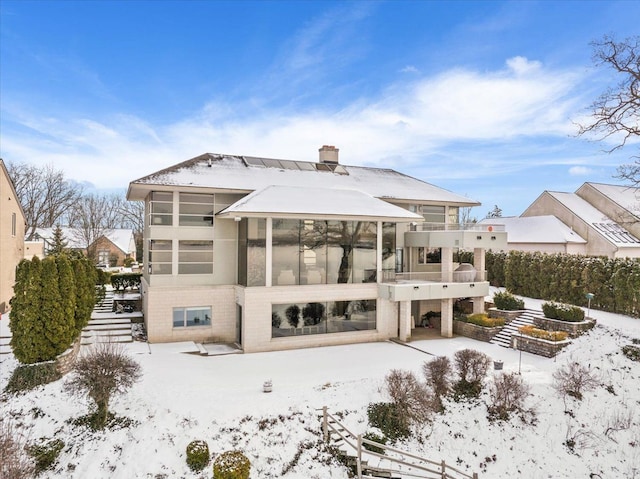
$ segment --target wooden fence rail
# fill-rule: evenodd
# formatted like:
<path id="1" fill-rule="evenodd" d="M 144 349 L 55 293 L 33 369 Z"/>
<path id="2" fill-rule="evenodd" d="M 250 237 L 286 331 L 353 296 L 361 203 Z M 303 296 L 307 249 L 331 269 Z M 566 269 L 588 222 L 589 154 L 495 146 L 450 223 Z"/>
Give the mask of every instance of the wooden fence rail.
<path id="1" fill-rule="evenodd" d="M 443 460 L 438 462 L 383 444 L 365 438 L 361 435 L 357 435 L 350 431 L 334 416 L 329 413 L 326 405 L 322 409 L 322 426 L 323 438 L 326 443 L 337 436 L 346 445 L 354 450 L 357 479 L 361 479 L 372 476 L 363 475 L 363 471 L 374 470 L 390 474 L 388 477 L 398 477 L 407 478 L 412 477 L 426 479 L 478 479 L 478 473 L 468 474 L 447 464 Z M 363 460 L 363 454 L 369 459 L 377 458 L 381 461 L 387 461 L 392 464 L 385 468 L 368 466 L 368 462 Z M 384 452 L 379 453 L 366 448 L 365 445 L 370 445 Z M 386 455 L 387 451 L 394 455 Z M 394 473 L 399 476 L 390 476 Z M 404 467 L 408 470 L 400 470 Z"/>

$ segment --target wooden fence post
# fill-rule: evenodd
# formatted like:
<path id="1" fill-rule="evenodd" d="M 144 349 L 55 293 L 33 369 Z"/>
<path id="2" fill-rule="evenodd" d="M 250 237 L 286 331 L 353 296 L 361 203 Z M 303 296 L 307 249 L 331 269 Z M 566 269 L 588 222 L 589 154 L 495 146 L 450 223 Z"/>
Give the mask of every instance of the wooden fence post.
<path id="1" fill-rule="evenodd" d="M 323 421 L 322 425 L 323 437 L 324 441 L 328 443 L 329 441 L 328 427 L 327 406 L 323 406 L 322 411 L 323 409 Z"/>
<path id="2" fill-rule="evenodd" d="M 357 461 L 356 465 L 357 469 L 357 475 L 358 479 L 362 479 L 362 436 L 360 433 L 357 438 Z"/>
<path id="3" fill-rule="evenodd" d="M 442 479 L 447 479 L 446 476 L 446 465 L 444 460 L 442 460 L 441 463 L 441 475 Z"/>
<path id="4" fill-rule="evenodd" d="M 478 473 L 474 472 L 473 475 L 473 479 L 478 479 Z"/>

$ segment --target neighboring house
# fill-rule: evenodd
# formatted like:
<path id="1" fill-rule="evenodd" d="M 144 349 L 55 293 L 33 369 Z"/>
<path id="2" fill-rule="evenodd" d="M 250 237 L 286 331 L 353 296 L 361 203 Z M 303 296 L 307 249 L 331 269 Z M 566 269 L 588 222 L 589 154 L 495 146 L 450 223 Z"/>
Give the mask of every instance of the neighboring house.
<path id="1" fill-rule="evenodd" d="M 640 258 L 640 225 L 639 213 L 640 189 L 593 183 L 585 183 L 574 193 L 544 191 L 524 212 L 520 217 L 534 217 L 552 214 L 586 241 L 584 254 L 592 256 L 606 256 L 612 258 L 628 257 L 633 258 Z"/>
<path id="2" fill-rule="evenodd" d="M 122 266 L 126 258 L 136 258 L 136 249 L 133 230 L 129 229 L 109 229 L 106 233 L 92 243 L 91 247 L 95 250 L 97 263 L 112 266 Z M 55 228 L 36 228 L 33 241 L 26 241 L 25 253 L 25 257 L 30 259 L 33 255 L 43 258 L 47 253 L 52 244 L 54 236 Z M 74 228 L 65 227 L 61 227 L 64 240 L 67 244 L 67 249 L 79 251 L 86 255 L 87 247 Z"/>
<path id="3" fill-rule="evenodd" d="M 205 154 L 129 183 L 128 200 L 145 202 L 143 305 L 148 337 L 151 342 L 194 340 L 238 343 L 247 352 L 265 351 L 394 339 L 408 340 L 421 315 L 429 311 L 441 312 L 440 335 L 451 338 L 454 299 L 471 298 L 476 312 L 482 311 L 489 286 L 484 276 L 484 248 L 500 249 L 506 246 L 506 234 L 497 228 L 475 225 L 471 231 L 458 226 L 459 208 L 479 205 L 462 196 L 389 169 L 339 165 L 337 147 L 322 146 L 318 163 L 216 154 Z M 457 272 L 452 253 L 459 248 L 473 249 L 477 270 Z"/>
<path id="4" fill-rule="evenodd" d="M 9 309 L 9 302 L 13 295 L 13 288 L 15 281 L 15 274 L 18 263 L 22 260 L 24 252 L 25 218 L 12 181 L 2 159 L 0 159 L 0 315 Z"/>
<path id="5" fill-rule="evenodd" d="M 520 217 L 504 217 L 480 220 L 479 224 L 493 224 L 498 223 L 503 224 L 508 236 L 506 251 L 527 251 L 549 253 L 586 254 L 587 241 L 553 215 Z"/>

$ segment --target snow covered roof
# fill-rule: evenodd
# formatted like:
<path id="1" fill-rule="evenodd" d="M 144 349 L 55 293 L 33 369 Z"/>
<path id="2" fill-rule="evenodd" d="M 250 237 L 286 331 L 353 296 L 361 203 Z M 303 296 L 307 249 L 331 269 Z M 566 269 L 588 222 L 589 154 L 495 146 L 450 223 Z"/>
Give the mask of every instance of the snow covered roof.
<path id="1" fill-rule="evenodd" d="M 587 184 L 609 198 L 620 206 L 639 218 L 640 218 L 640 188 L 588 182 Z"/>
<path id="2" fill-rule="evenodd" d="M 506 217 L 486 219 L 481 220 L 479 224 L 489 223 L 494 224 L 504 224 L 509 243 L 528 243 L 551 244 L 582 243 L 586 243 L 586 240 L 579 235 L 556 217 L 552 215 L 547 215 L 543 216 L 519 217 Z"/>
<path id="3" fill-rule="evenodd" d="M 143 200 L 154 186 L 171 186 L 211 188 L 250 193 L 273 185 L 300 187 L 304 188 L 315 187 L 356 190 L 377 198 L 407 202 L 414 202 L 466 206 L 478 206 L 478 202 L 390 169 L 337 165 L 288 160 L 282 160 L 208 153 L 131 182 L 127 196 L 131 200 Z"/>
<path id="4" fill-rule="evenodd" d="M 129 229 L 111 229 L 106 231 L 104 235 L 117 247 L 125 253 L 132 253 L 131 242 L 133 239 L 133 230 Z M 85 241 L 76 229 L 68 227 L 61 227 L 64 240 L 67 242 L 67 247 L 71 249 L 83 249 L 87 246 Z M 36 235 L 35 240 L 42 239 L 49 242 L 54 238 L 55 227 L 49 228 L 36 228 L 35 233 Z M 135 243 L 132 244 L 135 248 Z"/>
<path id="5" fill-rule="evenodd" d="M 554 192 L 546 192 L 572 212 L 578 217 L 596 230 L 609 241 L 617 247 L 638 247 L 640 244 L 640 239 L 636 238 L 624 228 L 615 222 L 589 203 L 574 193 Z"/>
<path id="6" fill-rule="evenodd" d="M 324 217 L 331 216 L 350 217 L 354 219 L 368 219 L 379 218 L 397 221 L 424 221 L 423 217 L 402 208 L 380 200 L 360 191 L 343 189 L 314 187 L 308 188 L 273 185 L 258 191 L 254 192 L 238 201 L 221 212 L 216 216 L 246 216 L 261 217 L 276 214 L 280 216 L 303 216 L 307 217 L 316 215 Z"/>

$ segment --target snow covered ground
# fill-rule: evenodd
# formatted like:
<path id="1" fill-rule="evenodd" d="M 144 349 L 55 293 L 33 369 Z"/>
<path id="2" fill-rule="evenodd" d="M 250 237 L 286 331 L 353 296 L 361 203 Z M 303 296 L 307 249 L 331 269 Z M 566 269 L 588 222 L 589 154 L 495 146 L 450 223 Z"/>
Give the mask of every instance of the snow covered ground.
<path id="1" fill-rule="evenodd" d="M 154 344 L 136 343 L 126 345 L 131 355 L 141 364 L 144 378 L 125 395 L 115 398 L 110 409 L 117 414 L 137 421 L 131 427 L 95 432 L 69 425 L 66 421 L 89 412 L 88 400 L 68 396 L 63 390 L 64 379 L 22 395 L 0 395 L 2 418 L 11 418 L 34 440 L 42 437 L 63 439 L 66 445 L 54 470 L 40 476 L 47 478 L 99 479 L 138 478 L 161 479 L 211 477 L 210 467 L 200 474 L 190 472 L 185 461 L 185 447 L 192 439 L 205 439 L 214 455 L 230 449 L 242 449 L 252 462 L 251 478 L 347 478 L 346 470 L 334 463 L 320 445 L 319 409 L 326 404 L 332 413 L 343 412 L 345 423 L 357 433 L 367 432 L 366 408 L 369 403 L 384 400 L 383 380 L 391 369 L 408 369 L 420 375 L 422 364 L 436 355 L 452 356 L 458 350 L 472 347 L 504 362 L 504 371 L 520 371 L 533 392 L 526 405 L 536 410 L 536 421 L 527 425 L 516 417 L 505 423 L 487 421 L 486 395 L 476 403 L 448 403 L 446 414 L 434 416 L 433 422 L 401 447 L 437 461 L 442 460 L 484 478 L 640 478 L 640 363 L 629 361 L 619 350 L 633 338 L 640 338 L 640 320 L 592 310 L 599 326 L 573 343 L 552 360 L 461 337 L 413 342 L 411 348 L 389 342 L 242 355 L 199 356 L 193 343 Z M 568 400 L 567 407 L 572 414 L 565 413 L 565 406 L 552 387 L 552 372 L 571 360 L 590 366 L 600 379 L 602 386 L 585 394 L 583 401 Z M 11 355 L 0 356 L 0 383 L 3 387 L 17 363 Z M 262 392 L 264 380 L 273 380 L 273 393 Z M 541 301 L 525 299 L 527 307 L 540 309 Z M 574 438 L 576 445 L 572 453 L 563 443 Z M 1 318 L 0 328 L 7 329 L 7 317 Z"/>

